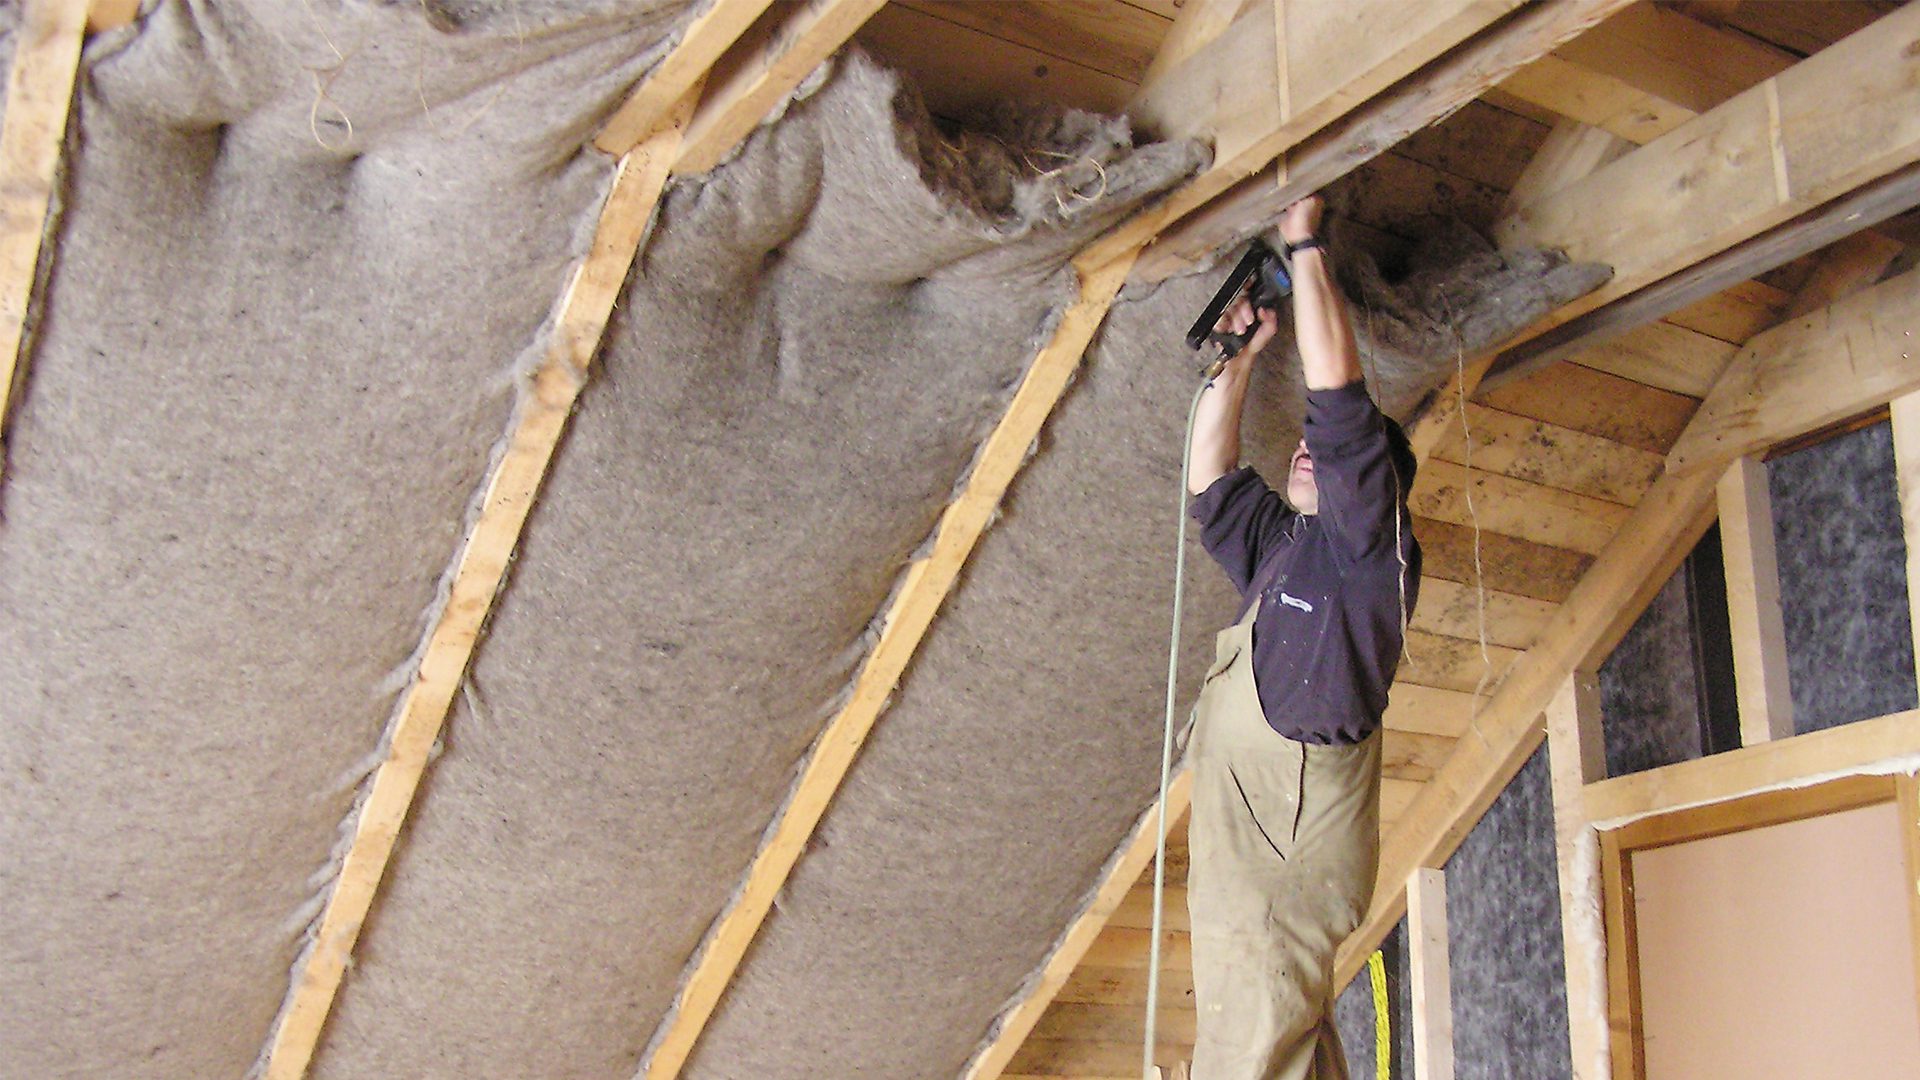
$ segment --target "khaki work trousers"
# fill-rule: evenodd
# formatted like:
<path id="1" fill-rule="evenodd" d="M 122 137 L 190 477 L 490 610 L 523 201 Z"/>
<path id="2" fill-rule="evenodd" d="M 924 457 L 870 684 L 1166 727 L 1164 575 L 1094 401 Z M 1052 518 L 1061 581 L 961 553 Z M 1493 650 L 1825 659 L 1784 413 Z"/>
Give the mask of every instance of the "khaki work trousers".
<path id="1" fill-rule="evenodd" d="M 1190 835 L 1189 904 L 1197 1014 L 1192 1080 L 1346 1080 L 1348 1072 L 1332 1016 L 1332 970 L 1335 951 L 1361 921 L 1371 900 L 1377 870 L 1381 735 L 1347 746 L 1308 745 L 1279 735 L 1265 722 L 1252 675 L 1252 627 L 1258 601 L 1239 623 L 1218 635 L 1216 660 L 1196 703 L 1190 758 L 1194 772 Z"/>

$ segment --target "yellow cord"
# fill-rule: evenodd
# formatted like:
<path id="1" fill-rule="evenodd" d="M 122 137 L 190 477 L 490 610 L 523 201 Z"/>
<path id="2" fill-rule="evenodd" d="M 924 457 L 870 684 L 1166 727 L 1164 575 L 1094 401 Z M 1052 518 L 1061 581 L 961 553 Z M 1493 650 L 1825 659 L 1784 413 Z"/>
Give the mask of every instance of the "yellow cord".
<path id="1" fill-rule="evenodd" d="M 1390 1080 L 1391 1033 L 1386 978 L 1383 953 L 1377 949 L 1369 957 L 1368 962 L 1376 1022 L 1376 1043 L 1375 1052 L 1377 1080 Z"/>

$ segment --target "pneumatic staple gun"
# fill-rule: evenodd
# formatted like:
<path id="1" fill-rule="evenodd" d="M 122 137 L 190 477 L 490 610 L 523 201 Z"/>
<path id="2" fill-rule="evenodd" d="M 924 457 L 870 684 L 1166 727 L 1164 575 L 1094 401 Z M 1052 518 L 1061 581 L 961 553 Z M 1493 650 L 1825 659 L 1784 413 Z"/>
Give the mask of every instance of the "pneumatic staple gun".
<path id="1" fill-rule="evenodd" d="M 1245 348 L 1253 334 L 1253 327 L 1241 334 L 1215 330 L 1215 326 L 1230 306 L 1243 295 L 1255 309 L 1279 312 L 1281 303 L 1291 292 L 1291 279 L 1281 257 L 1257 237 L 1228 278 L 1187 333 L 1186 340 L 1190 348 L 1198 350 L 1209 341 L 1220 348 L 1220 355 L 1208 365 L 1204 375 L 1209 381 L 1216 377 L 1228 361 Z"/>

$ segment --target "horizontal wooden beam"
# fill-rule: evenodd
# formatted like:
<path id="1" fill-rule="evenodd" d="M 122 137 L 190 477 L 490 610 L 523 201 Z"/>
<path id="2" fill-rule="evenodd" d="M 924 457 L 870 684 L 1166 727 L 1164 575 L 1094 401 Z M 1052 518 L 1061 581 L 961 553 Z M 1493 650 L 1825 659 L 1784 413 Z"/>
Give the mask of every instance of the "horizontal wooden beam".
<path id="1" fill-rule="evenodd" d="M 1281 164 L 1215 192 L 1203 208 L 1182 210 L 1183 221 L 1161 233 L 1136 263 L 1135 281 L 1160 281 L 1208 262 L 1222 249 L 1241 242 L 1268 227 L 1286 205 L 1341 178 L 1414 133 L 1438 123 L 1522 67 L 1627 7 L 1627 0 L 1557 0 L 1553 3 L 1529 4 L 1393 85 L 1389 90 L 1287 150 Z"/>
<path id="2" fill-rule="evenodd" d="M 21 380 L 25 322 L 36 282 L 56 175 L 67 128 L 79 56 L 88 18 L 87 0 L 28 0 L 20 6 L 11 66 L 7 78 L 4 122 L 0 124 L 0 439 L 4 439 L 11 410 L 13 387 Z M 0 469 L 4 468 L 4 443 L 0 441 Z"/>
<path id="3" fill-rule="evenodd" d="M 1580 357 L 1583 351 L 1664 317 L 1920 206 L 1920 163 L 1906 167 L 1599 308 L 1594 309 L 1501 352 L 1483 384 L 1489 390 L 1507 385 L 1558 361 Z"/>
<path id="4" fill-rule="evenodd" d="M 1920 386 L 1920 270 L 1914 270 L 1849 297 L 1831 307 L 1758 335 L 1742 349 L 1675 445 L 1668 459 L 1669 471 L 1714 470 L 1737 458 L 1884 405 Z"/>
<path id="5" fill-rule="evenodd" d="M 1553 322 L 1564 323 L 1619 300 L 1861 189 L 1920 161 L 1920 53 L 1906 47 L 1920 32 L 1920 7 L 1906 7 L 1600 169 L 1589 177 L 1512 214 L 1496 230 L 1503 243 L 1559 248 L 1575 259 L 1604 262 L 1616 268 L 1613 281 L 1555 314 Z M 1837 225 L 1820 214 L 1801 222 L 1800 237 Z M 1829 117 L 1848 115 L 1848 135 L 1837 133 Z M 1843 219 L 1844 235 L 1863 227 L 1865 218 Z M 1665 312 L 1643 307 L 1643 322 Z M 1776 247 L 1793 240 L 1776 236 Z"/>
<path id="6" fill-rule="evenodd" d="M 1587 816 L 1597 827 L 1608 828 L 1648 815 L 1739 798 L 1825 776 L 1882 771 L 1908 772 L 1920 767 L 1920 710 L 1910 710 L 1587 784 L 1583 792 Z"/>
<path id="7" fill-rule="evenodd" d="M 1247 9 L 1224 33 L 1169 72 L 1138 107 L 1139 115 L 1174 133 L 1210 136 L 1215 144 L 1215 159 L 1208 170 L 1119 226 L 1080 255 L 1082 266 L 1095 266 L 1136 249 L 1304 141 L 1495 22 L 1518 5 L 1519 0 L 1443 0 L 1411 6 L 1391 0 L 1288 0 Z M 1567 6 L 1588 10 L 1617 5 L 1618 0 L 1568 0 Z"/>

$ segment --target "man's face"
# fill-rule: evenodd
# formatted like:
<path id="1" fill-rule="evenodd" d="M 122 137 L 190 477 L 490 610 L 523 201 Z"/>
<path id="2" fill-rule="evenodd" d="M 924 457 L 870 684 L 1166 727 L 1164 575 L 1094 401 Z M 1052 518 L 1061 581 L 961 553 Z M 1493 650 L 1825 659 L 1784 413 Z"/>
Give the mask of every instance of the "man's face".
<path id="1" fill-rule="evenodd" d="M 1287 501 L 1300 513 L 1310 515 L 1316 514 L 1318 499 L 1313 463 L 1303 437 L 1294 451 L 1289 464 L 1286 485 Z"/>

